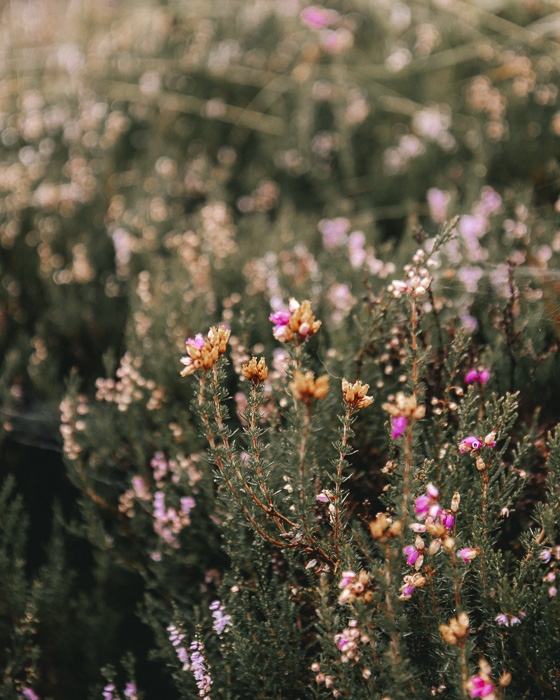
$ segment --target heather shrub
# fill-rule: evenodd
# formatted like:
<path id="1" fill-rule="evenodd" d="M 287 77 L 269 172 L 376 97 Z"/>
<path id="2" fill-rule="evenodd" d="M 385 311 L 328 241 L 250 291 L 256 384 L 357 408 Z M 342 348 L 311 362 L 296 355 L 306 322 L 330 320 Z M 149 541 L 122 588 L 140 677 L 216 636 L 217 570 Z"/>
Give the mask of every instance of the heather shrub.
<path id="1" fill-rule="evenodd" d="M 320 7 L 287 2 L 91 6 L 87 23 L 70 8 L 63 17 L 54 6 L 12 3 L 2 14 L 5 70 L 0 116 L 0 346 L 2 411 L 0 533 L 2 697 L 11 698 L 354 698 L 549 698 L 558 696 L 560 647 L 556 586 L 560 460 L 558 266 L 558 74 L 554 5 L 542 2 L 475 4 L 343 1 Z"/>

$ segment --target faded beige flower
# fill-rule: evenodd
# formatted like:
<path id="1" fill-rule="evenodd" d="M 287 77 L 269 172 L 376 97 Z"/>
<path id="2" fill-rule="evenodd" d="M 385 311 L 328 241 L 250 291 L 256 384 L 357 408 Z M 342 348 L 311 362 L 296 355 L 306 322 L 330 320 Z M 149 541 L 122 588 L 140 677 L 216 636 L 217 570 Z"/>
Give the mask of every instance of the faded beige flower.
<path id="1" fill-rule="evenodd" d="M 294 373 L 294 380 L 289 385 L 290 390 L 296 400 L 308 404 L 313 400 L 320 400 L 325 397 L 329 390 L 329 379 L 328 375 L 323 375 L 315 379 L 313 371 L 308 371 L 305 374 L 298 370 Z"/>
<path id="2" fill-rule="evenodd" d="M 367 407 L 373 403 L 373 397 L 366 395 L 369 388 L 369 384 L 363 384 L 359 379 L 351 385 L 344 377 L 342 380 L 342 388 L 344 401 L 351 409 L 358 410 Z"/>
<path id="3" fill-rule="evenodd" d="M 456 645 L 466 639 L 469 631 L 469 620 L 467 614 L 462 611 L 457 618 L 451 618 L 448 625 L 443 624 L 439 626 L 439 630 L 445 642 L 451 645 Z"/>
<path id="4" fill-rule="evenodd" d="M 258 361 L 254 355 L 249 362 L 242 365 L 243 376 L 254 384 L 257 384 L 266 380 L 268 376 L 268 367 L 267 369 L 265 358 L 261 357 Z"/>

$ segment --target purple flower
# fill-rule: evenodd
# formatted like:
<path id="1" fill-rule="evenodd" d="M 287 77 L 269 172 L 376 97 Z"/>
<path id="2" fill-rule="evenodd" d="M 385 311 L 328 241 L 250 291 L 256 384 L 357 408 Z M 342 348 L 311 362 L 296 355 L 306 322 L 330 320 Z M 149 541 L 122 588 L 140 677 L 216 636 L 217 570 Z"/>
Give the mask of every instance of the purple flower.
<path id="1" fill-rule="evenodd" d="M 478 370 L 472 367 L 465 376 L 465 383 L 475 383 L 484 384 L 488 382 L 490 375 L 490 371 L 487 369 Z"/>
<path id="2" fill-rule="evenodd" d="M 328 495 L 323 492 L 322 492 L 317 495 L 317 500 L 318 500 L 323 503 L 329 503 L 330 501 Z"/>
<path id="3" fill-rule="evenodd" d="M 539 557 L 544 561 L 542 562 L 548 563 L 550 562 L 552 557 L 552 553 L 550 549 L 545 549 L 539 553 Z"/>
<path id="4" fill-rule="evenodd" d="M 494 618 L 496 622 L 500 625 L 506 626 L 506 628 L 510 624 L 508 616 L 504 613 L 500 613 Z"/>
<path id="5" fill-rule="evenodd" d="M 394 416 L 391 418 L 392 432 L 392 439 L 396 439 L 401 436 L 404 432 L 406 428 L 407 424 L 407 418 L 404 416 Z"/>
<path id="6" fill-rule="evenodd" d="M 412 545 L 408 545 L 408 546 L 404 548 L 404 552 L 407 556 L 407 565 L 413 566 L 417 561 L 420 554 L 418 550 Z"/>
<path id="7" fill-rule="evenodd" d="M 462 440 L 459 444 L 459 449 L 461 453 L 465 453 L 474 451 L 478 451 L 482 446 L 482 441 L 475 436 L 470 436 Z"/>
<path id="8" fill-rule="evenodd" d="M 447 530 L 451 530 L 452 529 L 454 525 L 455 519 L 454 515 L 448 511 L 447 512 L 443 512 L 441 515 L 441 522 Z"/>
<path id="9" fill-rule="evenodd" d="M 414 593 L 415 589 L 415 587 L 411 584 L 407 584 L 402 588 L 401 593 L 401 597 L 404 599 L 408 598 Z"/>
<path id="10" fill-rule="evenodd" d="M 415 499 L 415 512 L 418 517 L 423 518 L 427 516 L 430 504 L 431 504 L 431 499 L 428 495 L 424 495 Z"/>

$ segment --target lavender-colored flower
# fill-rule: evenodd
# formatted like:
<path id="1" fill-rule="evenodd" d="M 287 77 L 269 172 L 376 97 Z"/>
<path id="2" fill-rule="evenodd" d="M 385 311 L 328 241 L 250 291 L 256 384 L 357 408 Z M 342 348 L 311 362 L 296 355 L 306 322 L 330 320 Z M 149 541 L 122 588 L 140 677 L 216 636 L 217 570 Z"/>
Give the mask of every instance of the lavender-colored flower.
<path id="1" fill-rule="evenodd" d="M 550 562 L 552 557 L 552 551 L 548 549 L 544 549 L 546 550 L 542 550 L 539 554 L 539 557 L 544 561 L 542 562 L 548 563 Z"/>
<path id="2" fill-rule="evenodd" d="M 22 689 L 22 695 L 25 699 L 26 700 L 39 700 L 39 696 L 30 688 L 26 687 Z"/>
<path id="3" fill-rule="evenodd" d="M 407 418 L 404 416 L 393 416 L 391 419 L 392 431 L 391 435 L 394 440 L 401 436 L 404 432 L 406 428 L 407 424 Z"/>
<path id="4" fill-rule="evenodd" d="M 401 593 L 401 597 L 404 599 L 411 597 L 411 596 L 414 592 L 415 588 L 412 584 L 407 584 L 402 588 Z"/>
<path id="5" fill-rule="evenodd" d="M 323 492 L 322 492 L 317 495 L 317 500 L 323 503 L 329 503 L 330 501 L 328 495 Z"/>
<path id="6" fill-rule="evenodd" d="M 113 693 L 115 690 L 115 686 L 112 684 L 107 684 L 103 689 L 102 693 L 103 697 L 103 700 L 114 700 L 114 696 Z"/>
<path id="7" fill-rule="evenodd" d="M 494 618 L 496 622 L 500 625 L 506 626 L 506 627 L 510 625 L 510 621 L 507 614 L 503 613 L 500 613 Z"/>
<path id="8" fill-rule="evenodd" d="M 129 700 L 133 700 L 136 698 L 137 690 L 136 686 L 133 682 L 128 682 L 125 687 L 124 692 L 125 697 L 131 699 Z"/>
<path id="9" fill-rule="evenodd" d="M 225 613 L 225 607 L 219 600 L 215 600 L 210 604 L 209 608 L 212 612 L 212 615 L 214 619 L 213 628 L 218 634 L 222 634 L 227 628 L 231 621 L 231 616 Z"/>

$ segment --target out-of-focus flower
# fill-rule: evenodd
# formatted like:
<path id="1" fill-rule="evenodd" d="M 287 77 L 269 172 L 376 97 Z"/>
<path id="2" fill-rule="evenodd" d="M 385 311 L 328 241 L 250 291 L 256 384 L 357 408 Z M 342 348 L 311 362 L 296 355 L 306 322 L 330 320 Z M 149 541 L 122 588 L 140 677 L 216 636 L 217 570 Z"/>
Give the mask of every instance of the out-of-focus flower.
<path id="1" fill-rule="evenodd" d="M 456 645 L 467 637 L 469 630 L 469 620 L 467 615 L 465 612 L 461 612 L 457 618 L 453 618 L 450 620 L 448 625 L 443 624 L 439 626 L 439 630 L 443 637 L 444 641 L 451 645 Z"/>
<path id="2" fill-rule="evenodd" d="M 472 560 L 478 556 L 478 550 L 474 548 L 467 547 L 462 549 L 457 552 L 457 556 L 462 559 L 465 564 Z"/>
<path id="3" fill-rule="evenodd" d="M 335 10 L 326 8 L 319 6 L 308 6 L 301 11 L 300 16 L 301 20 L 309 27 L 313 29 L 322 29 L 336 23 L 340 17 L 339 13 Z"/>
<path id="4" fill-rule="evenodd" d="M 417 404 L 416 396 L 407 396 L 403 393 L 399 392 L 396 397 L 394 403 L 384 403 L 381 407 L 391 415 L 392 435 L 393 440 L 400 437 L 406 429 L 409 420 L 419 420 L 423 418 L 425 414 L 425 406 Z"/>
<path id="5" fill-rule="evenodd" d="M 281 342 L 291 342 L 295 338 L 299 341 L 305 340 L 316 333 L 321 326 L 321 321 L 315 319 L 311 309 L 311 304 L 307 299 L 300 303 L 296 299 L 292 298 L 289 303 L 289 309 L 275 312 L 269 316 L 269 320 L 274 324 L 273 333 L 274 337 Z"/>
<path id="6" fill-rule="evenodd" d="M 472 368 L 466 373 L 465 378 L 465 383 L 473 383 L 486 384 L 490 377 L 490 371 L 487 369 L 480 369 Z"/>
<path id="7" fill-rule="evenodd" d="M 323 375 L 315 379 L 313 371 L 309 371 L 304 374 L 298 370 L 294 375 L 294 380 L 289 385 L 290 390 L 296 400 L 308 404 L 313 400 L 320 400 L 325 397 L 329 390 L 329 375 Z"/>

